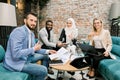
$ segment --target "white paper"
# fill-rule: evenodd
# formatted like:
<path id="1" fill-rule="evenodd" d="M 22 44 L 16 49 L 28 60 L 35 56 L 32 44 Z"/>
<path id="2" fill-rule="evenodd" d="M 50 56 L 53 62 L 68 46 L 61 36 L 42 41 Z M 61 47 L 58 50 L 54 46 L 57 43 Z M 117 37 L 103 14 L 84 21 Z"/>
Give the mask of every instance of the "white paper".
<path id="1" fill-rule="evenodd" d="M 53 60 L 62 60 L 63 61 L 63 65 L 64 64 L 70 60 L 72 61 L 73 60 L 78 57 L 83 57 L 85 55 L 82 55 L 82 54 L 78 56 L 79 55 L 73 54 L 73 51 L 70 51 L 74 49 L 72 47 L 70 48 L 65 49 L 64 47 L 63 47 L 59 49 L 56 54 L 53 54 L 49 55 L 50 59 Z M 71 50 L 69 50 L 69 49 L 70 49 Z M 76 52 L 74 52 L 74 53 L 75 53 Z"/>
<path id="2" fill-rule="evenodd" d="M 68 50 L 62 47 L 62 48 L 59 49 L 56 54 L 53 54 L 49 55 L 49 56 L 51 60 L 56 59 L 61 59 L 61 56 L 68 52 Z"/>
<path id="3" fill-rule="evenodd" d="M 60 56 L 60 58 L 63 62 L 64 63 L 68 62 L 70 60 L 71 54 L 72 53 L 67 52 L 66 53 Z"/>

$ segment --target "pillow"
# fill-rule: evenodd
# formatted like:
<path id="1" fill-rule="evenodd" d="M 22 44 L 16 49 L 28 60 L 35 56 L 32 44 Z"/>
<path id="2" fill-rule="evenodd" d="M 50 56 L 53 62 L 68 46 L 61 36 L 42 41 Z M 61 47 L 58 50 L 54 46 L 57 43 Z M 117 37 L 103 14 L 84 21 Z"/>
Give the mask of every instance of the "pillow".
<path id="1" fill-rule="evenodd" d="M 3 59 L 5 54 L 5 52 L 4 48 L 0 45 L 0 63 Z"/>
<path id="2" fill-rule="evenodd" d="M 111 52 L 116 55 L 120 57 L 120 45 L 113 44 L 112 47 L 112 48 Z"/>

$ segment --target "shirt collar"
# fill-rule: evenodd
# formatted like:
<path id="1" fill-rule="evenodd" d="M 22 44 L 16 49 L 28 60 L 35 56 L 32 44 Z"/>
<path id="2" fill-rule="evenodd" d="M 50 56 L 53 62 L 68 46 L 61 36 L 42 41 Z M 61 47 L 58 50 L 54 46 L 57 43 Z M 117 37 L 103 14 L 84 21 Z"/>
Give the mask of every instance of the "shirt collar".
<path id="1" fill-rule="evenodd" d="M 30 34 L 31 32 L 31 31 L 25 24 L 25 26 L 27 29 Z"/>

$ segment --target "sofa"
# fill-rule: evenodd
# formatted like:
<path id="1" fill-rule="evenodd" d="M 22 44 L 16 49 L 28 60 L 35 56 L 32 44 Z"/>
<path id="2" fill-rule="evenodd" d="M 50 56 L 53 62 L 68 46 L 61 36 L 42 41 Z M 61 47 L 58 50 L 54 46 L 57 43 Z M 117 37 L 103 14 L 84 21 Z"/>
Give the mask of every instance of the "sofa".
<path id="1" fill-rule="evenodd" d="M 31 76 L 25 73 L 21 72 L 13 72 L 8 70 L 3 67 L 3 63 L 2 63 L 4 58 L 5 52 L 4 47 L 3 49 L 2 45 L 0 45 L 0 80 L 31 80 L 33 78 Z"/>
<path id="2" fill-rule="evenodd" d="M 111 53 L 116 56 L 116 59 L 112 60 L 114 59 L 107 59 L 101 60 L 99 65 L 98 68 L 98 72 L 102 75 L 105 80 L 120 80 L 120 37 L 118 37 L 112 36 L 112 48 Z"/>

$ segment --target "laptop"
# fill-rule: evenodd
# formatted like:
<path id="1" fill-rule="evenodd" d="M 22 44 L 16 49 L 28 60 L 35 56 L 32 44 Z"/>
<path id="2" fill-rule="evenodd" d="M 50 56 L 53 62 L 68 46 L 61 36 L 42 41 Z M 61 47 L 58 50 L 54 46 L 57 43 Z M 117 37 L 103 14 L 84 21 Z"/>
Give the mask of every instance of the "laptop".
<path id="1" fill-rule="evenodd" d="M 103 54 L 99 52 L 97 52 L 95 48 L 93 48 L 95 47 L 88 44 L 84 44 L 78 43 L 77 44 L 81 49 L 84 53 L 95 56 L 102 56 Z"/>
<path id="2" fill-rule="evenodd" d="M 82 61 L 85 59 L 83 58 L 87 58 L 87 56 L 83 57 L 80 57 L 76 58 L 72 61 L 70 62 L 70 66 L 71 65 L 78 69 L 83 68 L 89 66 L 86 62 Z"/>
<path id="3" fill-rule="evenodd" d="M 77 44 L 81 49 L 82 51 L 87 52 L 95 52 L 93 53 L 97 52 L 95 48 L 93 48 L 95 47 L 88 44 L 84 44 L 78 43 Z"/>

